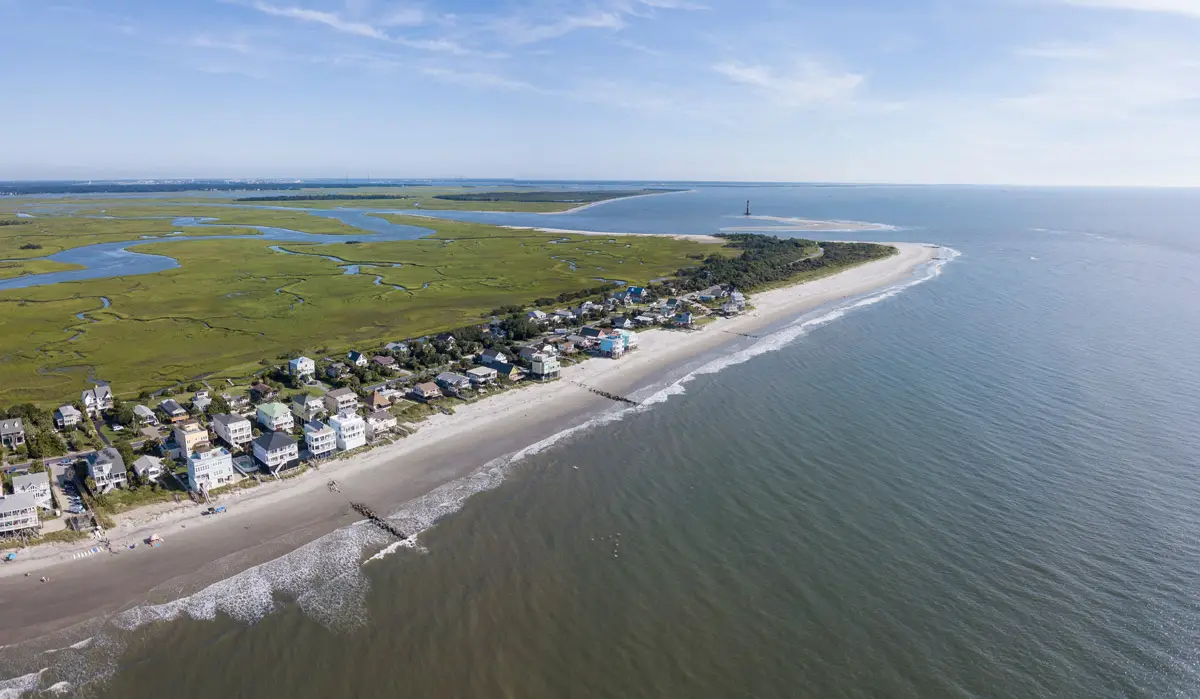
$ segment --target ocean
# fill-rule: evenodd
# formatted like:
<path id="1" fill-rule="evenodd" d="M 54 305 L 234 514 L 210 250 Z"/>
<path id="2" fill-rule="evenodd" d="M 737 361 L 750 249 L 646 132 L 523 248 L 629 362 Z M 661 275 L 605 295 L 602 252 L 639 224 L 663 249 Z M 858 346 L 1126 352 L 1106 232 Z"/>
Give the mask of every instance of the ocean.
<path id="1" fill-rule="evenodd" d="M 488 222 L 608 231 L 707 233 L 730 227 L 788 228 L 785 222 L 739 216 L 749 198 L 756 216 L 878 222 L 896 228 L 824 236 L 938 243 L 958 255 L 904 285 L 813 312 L 640 391 L 649 404 L 609 415 L 418 502 L 401 518 L 439 520 L 411 546 L 371 559 L 346 531 L 332 535 L 324 550 L 348 552 L 339 565 L 305 566 L 304 553 L 181 605 L 139 611 L 88 626 L 88 638 L 49 652 L 0 648 L 1 696 L 198 697 L 710 697 L 1193 697 L 1200 694 L 1200 485 L 1200 192 L 1183 190 L 1096 190 L 942 187 L 704 186 L 690 192 L 611 203 L 568 215 L 449 214 Z"/>

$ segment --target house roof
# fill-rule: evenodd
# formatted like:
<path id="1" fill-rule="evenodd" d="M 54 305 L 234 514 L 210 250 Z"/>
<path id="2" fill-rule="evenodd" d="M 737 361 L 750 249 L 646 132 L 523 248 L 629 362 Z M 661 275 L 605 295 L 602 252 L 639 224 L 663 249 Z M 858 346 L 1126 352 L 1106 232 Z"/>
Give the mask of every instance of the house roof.
<path id="1" fill-rule="evenodd" d="M 508 376 L 514 373 L 525 373 L 520 368 L 514 365 L 506 363 L 496 363 L 494 366 L 498 373 L 503 375 Z"/>
<path id="2" fill-rule="evenodd" d="M 368 415 L 368 420 L 376 422 L 396 420 L 396 417 L 387 411 L 381 410 L 373 412 Z"/>
<path id="3" fill-rule="evenodd" d="M 217 414 L 210 417 L 212 422 L 221 424 L 227 427 L 243 423 L 249 423 L 249 420 L 241 416 L 229 414 Z"/>
<path id="4" fill-rule="evenodd" d="M 354 391 L 348 388 L 340 388 L 327 392 L 326 396 L 336 400 L 348 396 L 355 396 Z"/>
<path id="5" fill-rule="evenodd" d="M 143 455 L 133 462 L 133 467 L 138 473 L 142 473 L 151 470 L 163 468 L 163 462 L 160 458 L 148 455 Z"/>
<path id="6" fill-rule="evenodd" d="M 99 464 L 110 463 L 124 471 L 125 465 L 123 459 L 120 454 L 115 448 L 107 447 L 91 454 L 87 458 L 88 462 L 94 465 Z"/>
<path id="7" fill-rule="evenodd" d="M 489 349 L 484 351 L 481 355 L 482 357 L 487 358 L 489 357 L 494 358 L 502 356 L 505 356 L 503 352 L 499 350 L 493 349 Z"/>
<path id="8" fill-rule="evenodd" d="M 323 422 L 314 420 L 309 422 L 304 425 L 304 430 L 305 434 L 322 433 L 328 432 L 333 433 L 333 428 Z"/>
<path id="9" fill-rule="evenodd" d="M 382 365 L 394 365 L 397 361 L 392 357 L 384 355 L 377 355 L 372 358 L 372 361 Z"/>
<path id="10" fill-rule="evenodd" d="M 24 432 L 23 422 L 21 418 L 13 418 L 0 420 L 0 434 L 18 434 Z"/>
<path id="11" fill-rule="evenodd" d="M 33 473 L 17 475 L 12 476 L 12 483 L 14 491 L 18 493 L 23 490 L 30 487 L 49 487 L 49 479 L 47 473 L 44 472 L 40 473 Z"/>
<path id="12" fill-rule="evenodd" d="M 281 432 L 269 432 L 254 440 L 255 445 L 269 452 L 285 449 L 296 444 L 297 440 Z"/>
<path id="13" fill-rule="evenodd" d="M 133 409 L 134 414 L 139 417 L 152 418 L 154 417 L 154 413 L 151 409 L 146 406 L 142 405 L 136 405 Z"/>
<path id="14" fill-rule="evenodd" d="M 452 372 L 442 372 L 436 376 L 436 381 L 453 384 L 467 382 L 469 382 L 469 378 L 466 376 Z"/>
<path id="15" fill-rule="evenodd" d="M 357 351 L 350 351 L 347 355 L 348 358 L 353 361 L 357 361 L 361 358 L 365 358 L 365 355 Z"/>
<path id="16" fill-rule="evenodd" d="M 160 404 L 164 411 L 170 414 L 176 414 L 186 412 L 179 404 L 178 402 L 172 399 L 165 399 Z"/>
<path id="17" fill-rule="evenodd" d="M 65 417 L 73 416 L 77 418 L 82 418 L 82 413 L 72 405 L 63 405 L 56 410 L 61 415 Z"/>
<path id="18" fill-rule="evenodd" d="M 107 384 L 99 384 L 92 388 L 81 392 L 85 399 L 90 394 L 98 401 L 102 401 L 112 396 L 111 387 Z"/>
<path id="19" fill-rule="evenodd" d="M 488 367 L 475 367 L 466 371 L 468 375 L 481 376 L 491 376 L 496 374 L 497 372 L 494 368 Z"/>
<path id="20" fill-rule="evenodd" d="M 438 387 L 435 383 L 431 382 L 424 382 L 422 383 L 418 383 L 414 388 L 422 392 L 426 393 L 438 391 Z"/>
<path id="21" fill-rule="evenodd" d="M 278 418 L 291 413 L 285 404 L 275 402 L 258 405 L 258 411 L 272 418 Z"/>
<path id="22" fill-rule="evenodd" d="M 18 493 L 0 498 L 0 514 L 32 509 L 37 506 L 36 496 L 32 493 Z"/>

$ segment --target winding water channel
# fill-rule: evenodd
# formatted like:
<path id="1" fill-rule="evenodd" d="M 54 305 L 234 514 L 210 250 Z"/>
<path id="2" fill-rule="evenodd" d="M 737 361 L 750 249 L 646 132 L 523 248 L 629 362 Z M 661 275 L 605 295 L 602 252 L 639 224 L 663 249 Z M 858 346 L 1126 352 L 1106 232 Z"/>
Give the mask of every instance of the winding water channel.
<path id="1" fill-rule="evenodd" d="M 189 236 L 178 232 L 157 236 L 144 236 L 134 240 L 109 242 L 77 247 L 36 259 L 79 265 L 82 269 L 21 276 L 0 281 L 0 291 L 66 282 L 157 273 L 179 267 L 179 262 L 171 256 L 134 251 L 130 247 L 151 243 L 199 240 L 232 239 L 268 240 L 284 242 L 341 243 L 360 238 L 343 235 L 316 234 L 278 227 L 237 225 L 238 228 L 252 228 L 261 232 L 260 236 L 230 235 Z M 434 233 L 430 229 L 393 223 L 362 211 L 305 209 L 309 213 L 336 219 L 363 231 L 361 239 L 372 242 L 418 239 Z M 203 217 L 178 217 L 171 220 L 173 228 L 224 228 L 235 226 L 209 223 L 218 219 Z M 343 266 L 346 274 L 358 274 L 358 266 L 335 257 L 327 257 Z M 252 207 L 268 209 L 279 209 L 288 207 Z M 272 250 L 288 252 L 275 245 Z M 382 278 L 376 278 L 376 285 L 382 285 Z M 405 291 L 403 287 L 387 285 Z"/>

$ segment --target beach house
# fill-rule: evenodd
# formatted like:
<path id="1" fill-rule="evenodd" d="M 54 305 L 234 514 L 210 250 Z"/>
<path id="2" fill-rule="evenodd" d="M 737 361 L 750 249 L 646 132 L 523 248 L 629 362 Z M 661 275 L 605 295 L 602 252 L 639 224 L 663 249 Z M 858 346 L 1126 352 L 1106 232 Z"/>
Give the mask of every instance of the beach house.
<path id="1" fill-rule="evenodd" d="M 366 419 L 367 427 L 372 438 L 395 429 L 398 425 L 398 421 L 396 417 L 389 412 L 384 410 L 380 410 L 369 414 Z"/>
<path id="2" fill-rule="evenodd" d="M 423 401 L 428 401 L 442 397 L 442 393 L 436 383 L 431 382 L 417 383 L 410 391 L 411 395 L 416 398 Z"/>
<path id="3" fill-rule="evenodd" d="M 253 451 L 255 458 L 273 474 L 277 474 L 277 472 L 298 459 L 299 451 L 297 440 L 282 432 L 268 432 L 253 441 Z"/>
<path id="4" fill-rule="evenodd" d="M 153 410 L 144 405 L 134 405 L 133 411 L 135 417 L 141 425 L 158 425 L 158 419 Z"/>
<path id="5" fill-rule="evenodd" d="M 293 359 L 289 361 L 289 374 L 299 379 L 307 379 L 313 377 L 316 372 L 316 363 L 310 358 L 302 356 Z"/>
<path id="6" fill-rule="evenodd" d="M 512 364 L 504 363 L 493 365 L 493 367 L 497 372 L 498 378 L 503 378 L 513 382 L 517 382 L 523 380 L 527 373 L 519 367 Z"/>
<path id="7" fill-rule="evenodd" d="M 391 399 L 380 390 L 373 390 L 368 396 L 366 403 L 368 410 L 373 411 L 381 410 L 391 405 Z"/>
<path id="8" fill-rule="evenodd" d="M 406 353 L 409 349 L 408 344 L 404 342 L 389 342 L 384 347 L 385 350 L 392 352 Z"/>
<path id="9" fill-rule="evenodd" d="M 479 358 L 480 363 L 488 366 L 500 363 L 506 363 L 508 360 L 508 356 L 501 351 L 494 349 L 488 349 L 481 354 Z"/>
<path id="10" fill-rule="evenodd" d="M 98 416 L 102 411 L 112 409 L 114 404 L 114 400 L 110 385 L 102 383 L 81 393 L 81 402 L 86 413 L 91 416 Z"/>
<path id="11" fill-rule="evenodd" d="M 347 353 L 347 358 L 352 365 L 359 367 L 365 367 L 369 364 L 369 359 L 365 354 L 355 351 L 351 351 Z"/>
<path id="12" fill-rule="evenodd" d="M 395 370 L 397 367 L 397 362 L 393 357 L 385 355 L 377 355 L 371 358 L 372 363 L 376 368 L 377 370 L 390 372 Z"/>
<path id="13" fill-rule="evenodd" d="M 188 419 L 188 413 L 178 402 L 173 399 L 166 399 L 160 402 L 159 406 L 170 422 L 174 423 L 183 421 Z"/>
<path id="14" fill-rule="evenodd" d="M 165 473 L 165 467 L 162 459 L 151 455 L 143 455 L 134 461 L 132 467 L 135 472 L 143 482 L 155 481 Z"/>
<path id="15" fill-rule="evenodd" d="M 457 394 L 471 388 L 471 381 L 469 377 L 452 372 L 444 372 L 437 375 L 435 382 L 440 389 L 449 394 Z"/>
<path id="16" fill-rule="evenodd" d="M 349 368 L 344 364 L 340 362 L 334 362 L 327 366 L 324 372 L 325 376 L 330 379 L 337 379 L 349 372 Z"/>
<path id="17" fill-rule="evenodd" d="M 322 458 L 330 455 L 337 449 L 336 434 L 333 428 L 321 421 L 312 421 L 304 425 L 304 435 L 307 448 L 311 458 Z"/>
<path id="18" fill-rule="evenodd" d="M 87 474 L 95 483 L 98 492 L 105 493 L 117 487 L 124 487 L 127 482 L 126 466 L 120 454 L 115 448 L 108 447 L 86 456 Z"/>
<path id="19" fill-rule="evenodd" d="M 311 421 L 326 413 L 324 398 L 318 395 L 298 394 L 292 398 L 291 411 L 296 419 L 302 423 Z"/>
<path id="20" fill-rule="evenodd" d="M 200 447 L 210 444 L 209 432 L 195 420 L 187 420 L 174 426 L 172 433 L 181 458 L 184 458 Z"/>
<path id="21" fill-rule="evenodd" d="M 287 432 L 293 429 L 295 423 L 293 415 L 284 404 L 275 402 L 258 405 L 257 416 L 257 422 L 266 430 Z"/>
<path id="22" fill-rule="evenodd" d="M 613 358 L 619 358 L 625 353 L 626 349 L 625 340 L 619 333 L 615 335 L 607 335 L 599 339 L 599 349 L 602 355 Z"/>
<path id="23" fill-rule="evenodd" d="M 200 412 L 205 412 L 212 401 L 209 390 L 205 389 L 195 392 L 192 402 L 193 410 Z"/>
<path id="24" fill-rule="evenodd" d="M 357 411 L 358 405 L 358 398 L 354 391 L 348 388 L 340 388 L 328 392 L 325 396 L 325 407 L 329 413 L 334 414 Z"/>
<path id="25" fill-rule="evenodd" d="M 533 355 L 531 362 L 532 375 L 543 380 L 557 378 L 560 373 L 560 367 L 558 358 L 555 353 L 539 353 Z"/>
<path id="26" fill-rule="evenodd" d="M 337 448 L 342 451 L 346 451 L 366 445 L 366 423 L 357 413 L 342 413 L 329 418 L 328 424 L 335 432 Z"/>
<path id="27" fill-rule="evenodd" d="M 477 386 L 482 386 L 494 383 L 497 377 L 497 372 L 494 368 L 483 366 L 469 369 L 466 373 L 471 383 Z"/>
<path id="28" fill-rule="evenodd" d="M 22 418 L 10 418 L 8 419 L 0 419 L 0 444 L 10 449 L 15 449 L 24 444 L 26 440 L 25 429 Z"/>
<path id="29" fill-rule="evenodd" d="M 544 323 L 549 319 L 545 312 L 535 309 L 528 312 L 526 316 L 528 320 L 537 323 Z"/>
<path id="30" fill-rule="evenodd" d="M 69 428 L 78 425 L 82 422 L 82 413 L 72 405 L 62 405 L 54 412 L 54 419 L 56 427 L 63 429 Z"/>
<path id="31" fill-rule="evenodd" d="M 231 447 L 243 447 L 253 440 L 253 429 L 250 421 L 238 415 L 226 414 L 218 414 L 211 417 L 211 427 L 218 437 Z"/>
<path id="32" fill-rule="evenodd" d="M 20 493 L 11 495 L 0 496 L 0 534 L 12 533 L 30 529 L 38 529 L 40 525 L 37 509 L 37 504 L 34 496 L 28 493 Z"/>
<path id="33" fill-rule="evenodd" d="M 47 510 L 53 509 L 49 476 L 47 472 L 33 473 L 12 476 L 12 485 L 14 494 L 28 494 L 33 497 L 37 506 Z"/>
<path id="34" fill-rule="evenodd" d="M 208 492 L 215 488 L 231 483 L 234 479 L 234 467 L 231 453 L 223 447 L 213 447 L 206 444 L 199 447 L 189 455 L 187 463 L 188 469 L 188 483 L 191 490 L 201 492 Z"/>
<path id="35" fill-rule="evenodd" d="M 694 318 L 692 312 L 682 312 L 677 314 L 673 317 L 672 322 L 675 326 L 689 328 L 694 326 Z"/>
<path id="36" fill-rule="evenodd" d="M 249 391 L 250 401 L 257 403 L 264 402 L 273 400 L 277 394 L 276 390 L 267 384 L 259 382 L 250 386 Z"/>

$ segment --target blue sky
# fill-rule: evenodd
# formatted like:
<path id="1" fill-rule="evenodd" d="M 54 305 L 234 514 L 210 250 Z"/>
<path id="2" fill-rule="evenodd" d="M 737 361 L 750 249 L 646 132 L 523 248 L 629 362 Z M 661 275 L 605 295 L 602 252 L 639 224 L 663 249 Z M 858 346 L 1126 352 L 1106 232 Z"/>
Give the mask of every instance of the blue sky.
<path id="1" fill-rule="evenodd" d="M 671 179 L 1200 186 L 1200 0 L 400 0 L 0 0 L 0 65 L 4 65 L 4 108 L 0 108 L 0 178 L 329 176 Z"/>

